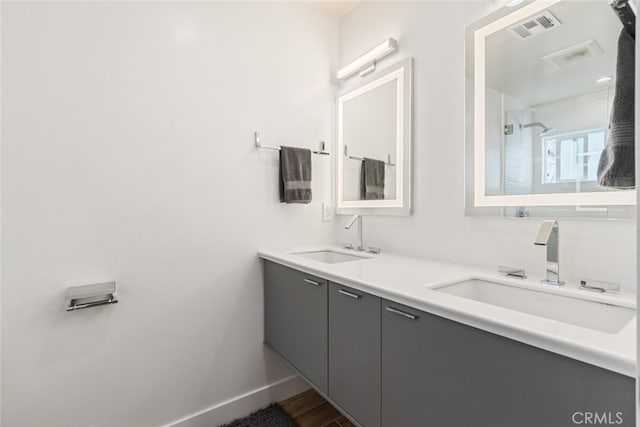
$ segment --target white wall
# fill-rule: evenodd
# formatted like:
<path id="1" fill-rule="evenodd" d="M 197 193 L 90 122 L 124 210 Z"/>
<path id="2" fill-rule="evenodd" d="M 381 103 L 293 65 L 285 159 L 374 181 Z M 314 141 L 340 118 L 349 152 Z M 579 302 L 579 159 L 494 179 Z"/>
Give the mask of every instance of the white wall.
<path id="1" fill-rule="evenodd" d="M 330 157 L 314 156 L 313 204 L 284 206 L 277 201 L 277 152 L 253 147 L 253 130 L 262 131 L 264 145 L 290 144 L 317 149 L 319 140 L 331 141 L 332 87 L 330 70 L 336 70 L 338 19 L 303 3 L 190 2 L 3 2 L 2 25 L 2 267 L 2 423 L 3 427 L 159 426 L 289 376 L 290 372 L 263 347 L 262 273 L 256 252 L 260 247 L 301 245 L 331 242 L 333 225 L 321 222 L 321 201 L 331 199 Z M 65 287 L 116 279 L 120 304 L 70 313 L 64 311 Z"/>
<path id="2" fill-rule="evenodd" d="M 495 267 L 499 264 L 524 267 L 531 274 L 544 275 L 545 248 L 532 245 L 540 220 L 525 220 L 475 219 L 464 217 L 464 153 L 465 99 L 464 48 L 465 26 L 489 12 L 497 4 L 487 1 L 428 1 L 424 2 L 362 2 L 340 21 L 340 62 L 341 66 L 389 37 L 398 38 L 400 52 L 384 59 L 380 65 L 396 61 L 404 54 L 415 57 L 414 80 L 414 214 L 410 217 L 365 217 L 365 244 L 382 247 L 385 251 L 406 253 L 437 259 Z M 635 222 L 620 222 L 574 221 L 562 220 L 561 225 L 561 273 L 564 279 L 573 282 L 584 277 L 621 282 L 626 291 L 635 289 Z M 338 217 L 335 228 L 337 241 L 355 240 L 354 232 L 342 230 L 346 219 Z"/>

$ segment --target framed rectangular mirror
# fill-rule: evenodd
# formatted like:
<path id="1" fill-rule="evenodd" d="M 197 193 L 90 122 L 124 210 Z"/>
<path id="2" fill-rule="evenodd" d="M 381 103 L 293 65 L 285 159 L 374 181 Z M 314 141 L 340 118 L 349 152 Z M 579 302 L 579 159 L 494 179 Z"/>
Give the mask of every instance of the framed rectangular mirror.
<path id="1" fill-rule="evenodd" d="M 412 127 L 412 58 L 408 57 L 394 65 L 370 75 L 354 87 L 341 91 L 337 98 L 337 117 L 336 212 L 342 214 L 385 215 L 411 215 L 411 161 Z"/>
<path id="2" fill-rule="evenodd" d="M 507 208 L 499 210 L 501 216 L 554 216 L 555 211 L 574 217 L 627 218 L 635 216 L 635 190 L 622 190 L 597 186 L 596 173 L 601 152 L 606 142 L 613 99 L 616 67 L 617 40 L 623 26 L 607 0 L 583 2 L 560 0 L 539 0 L 527 2 L 516 10 L 506 7 L 467 28 L 467 214 L 474 215 L 486 208 Z"/>

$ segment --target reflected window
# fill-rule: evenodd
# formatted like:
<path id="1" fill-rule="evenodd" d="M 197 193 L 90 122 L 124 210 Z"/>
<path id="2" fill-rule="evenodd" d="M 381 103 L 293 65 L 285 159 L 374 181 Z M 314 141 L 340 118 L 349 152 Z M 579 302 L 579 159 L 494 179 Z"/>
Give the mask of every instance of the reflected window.
<path id="1" fill-rule="evenodd" d="M 542 143 L 544 167 L 542 183 L 551 184 L 580 181 L 584 182 L 597 180 L 597 169 L 600 157 L 605 144 L 606 129 L 596 129 L 557 136 L 542 137 Z"/>

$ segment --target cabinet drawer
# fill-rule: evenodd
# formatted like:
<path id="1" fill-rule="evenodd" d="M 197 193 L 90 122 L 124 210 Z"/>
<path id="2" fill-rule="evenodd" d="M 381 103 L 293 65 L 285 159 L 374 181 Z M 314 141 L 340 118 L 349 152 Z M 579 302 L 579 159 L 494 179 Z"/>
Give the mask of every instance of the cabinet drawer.
<path id="1" fill-rule="evenodd" d="M 617 414 L 621 413 L 622 421 L 616 425 L 631 426 L 635 424 L 634 382 L 631 378 L 494 334 L 389 301 L 382 300 L 382 427 L 404 426 L 409 427 L 433 426 L 444 427 L 472 426 L 477 427 L 565 427 L 574 425 L 572 418 L 576 412 L 578 421 L 584 412 L 595 413 L 618 421 Z"/>
<path id="2" fill-rule="evenodd" d="M 265 342 L 270 346 L 321 390 L 326 393 L 328 380 L 327 343 L 328 339 L 327 322 L 328 298 L 328 285 L 326 280 L 265 260 L 264 265 L 265 321 Z"/>
<path id="3" fill-rule="evenodd" d="M 334 283 L 329 283 L 329 396 L 362 425 L 368 427 L 380 427 L 380 298 L 375 296 Z"/>

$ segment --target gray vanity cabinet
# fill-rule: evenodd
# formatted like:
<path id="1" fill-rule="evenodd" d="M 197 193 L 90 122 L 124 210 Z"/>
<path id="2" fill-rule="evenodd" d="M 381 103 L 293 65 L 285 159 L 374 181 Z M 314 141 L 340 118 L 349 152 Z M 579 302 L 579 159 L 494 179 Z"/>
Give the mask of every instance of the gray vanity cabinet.
<path id="1" fill-rule="evenodd" d="M 366 427 L 380 427 L 380 310 L 381 298 L 334 283 L 330 283 L 329 294 L 329 397 L 362 425 Z"/>
<path id="2" fill-rule="evenodd" d="M 596 425 L 633 426 L 635 421 L 634 379 L 449 320 L 382 299 L 382 427 L 389 427 L 544 427 L 566 427 L 585 423 L 585 420 L 607 420 Z"/>
<path id="3" fill-rule="evenodd" d="M 265 342 L 328 398 L 363 427 L 566 427 L 576 425 L 635 426 L 634 379 L 554 353 L 371 295 L 265 260 L 264 264 L 265 316 Z"/>
<path id="4" fill-rule="evenodd" d="M 265 260 L 264 265 L 265 319 L 265 342 L 323 392 L 327 394 L 328 370 L 327 350 L 328 338 L 327 322 L 328 298 L 328 284 L 326 280 Z"/>

